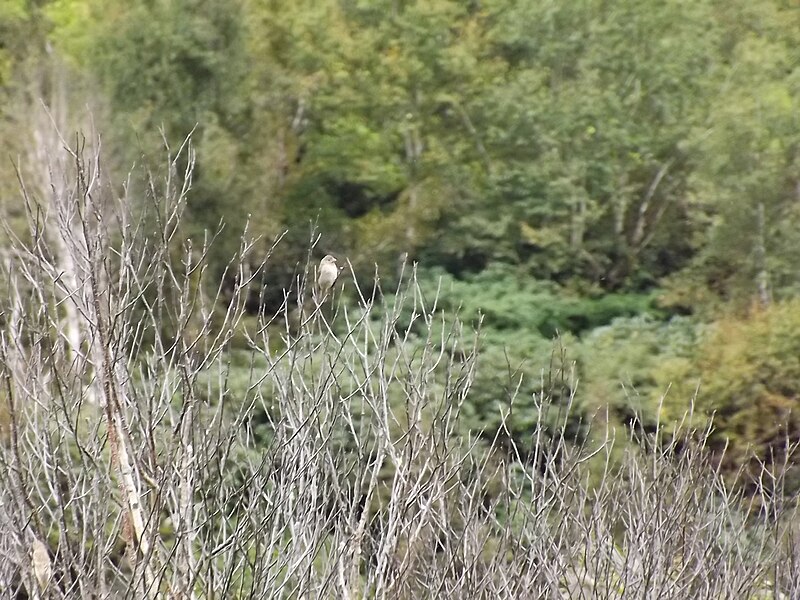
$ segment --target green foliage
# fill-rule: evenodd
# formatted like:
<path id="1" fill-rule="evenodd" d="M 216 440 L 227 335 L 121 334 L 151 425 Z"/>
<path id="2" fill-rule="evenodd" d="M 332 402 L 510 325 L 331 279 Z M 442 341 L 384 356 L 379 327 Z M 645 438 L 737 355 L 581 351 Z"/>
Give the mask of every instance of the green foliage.
<path id="1" fill-rule="evenodd" d="M 747 465 L 753 473 L 759 469 L 759 462 L 769 465 L 780 465 L 786 454 L 788 444 L 800 439 L 800 418 L 796 412 L 800 382 L 800 338 L 796 335 L 800 324 L 800 302 L 793 300 L 756 312 L 743 320 L 732 317 L 723 318 L 714 324 L 689 356 L 683 359 L 666 363 L 657 375 L 658 384 L 672 383 L 671 400 L 666 406 L 669 418 L 679 419 L 693 397 L 696 408 L 701 414 L 713 419 L 715 428 L 712 439 L 718 452 L 726 449 L 723 459 L 727 469 L 734 470 L 740 465 Z"/>
<path id="2" fill-rule="evenodd" d="M 6 0 L 0 6 L 0 86 L 6 85 L 11 75 L 15 57 L 15 50 L 19 50 L 22 40 L 17 33 L 24 25 L 29 16 L 27 4 L 24 0 Z"/>
<path id="3" fill-rule="evenodd" d="M 575 295 L 548 281 L 540 281 L 510 269 L 497 266 L 465 279 L 458 279 L 442 271 L 431 271 L 423 277 L 423 287 L 431 298 L 439 291 L 439 305 L 446 310 L 458 310 L 462 318 L 477 322 L 479 315 L 484 329 L 502 332 L 529 332 L 547 339 L 563 333 L 579 335 L 589 330 L 608 324 L 617 317 L 638 315 L 644 313 L 660 316 L 661 312 L 655 305 L 655 297 L 650 294 L 604 294 L 594 298 Z"/>
<path id="4" fill-rule="evenodd" d="M 673 303 L 683 306 L 712 301 L 696 292 L 713 281 L 723 296 L 752 296 L 753 281 L 765 272 L 777 297 L 795 291 L 794 182 L 789 175 L 795 162 L 796 15 L 777 2 L 736 2 L 724 10 L 715 1 L 654 3 L 646 8 L 633 0 L 550 3 L 533 0 L 495 0 L 477 5 L 448 0 L 368 3 L 329 0 L 311 5 L 247 1 L 234 3 L 138 2 L 117 9 L 102 0 L 60 0 L 49 7 L 57 42 L 96 73 L 113 104 L 116 130 L 133 125 L 148 149 L 159 143 L 155 128 L 162 123 L 173 145 L 198 123 L 203 144 L 192 207 L 195 236 L 224 217 L 236 230 L 249 214 L 269 241 L 285 228 L 307 230 L 309 220 L 325 231 L 327 245 L 349 255 L 360 274 L 371 272 L 373 262 L 390 266 L 403 253 L 424 258 L 457 274 L 481 271 L 496 260 L 518 265 L 529 275 L 623 291 L 649 289 L 669 275 Z M 765 205 L 765 224 L 759 231 L 751 228 L 758 202 Z M 308 243 L 305 234 L 291 238 L 295 253 Z"/>
<path id="5" fill-rule="evenodd" d="M 478 361 L 480 366 L 463 413 L 468 429 L 482 430 L 487 437 L 507 436 L 520 447 L 530 447 L 529 435 L 536 423 L 544 423 L 551 430 L 559 424 L 559 411 L 571 405 L 567 434 L 582 437 L 590 419 L 589 408 L 599 406 L 600 402 L 577 386 L 578 373 L 571 349 L 579 345 L 576 336 L 632 315 L 659 314 L 650 295 L 605 295 L 597 298 L 571 297 L 552 283 L 535 281 L 499 267 L 461 280 L 441 271 L 427 271 L 418 275 L 421 291 L 420 306 L 435 307 L 444 314 L 457 313 L 463 320 L 482 332 Z M 416 309 L 408 306 L 397 324 L 402 328 L 410 327 Z M 588 351 L 582 351 L 578 363 L 590 360 Z M 549 407 L 546 415 L 541 415 L 538 408 L 544 404 Z M 660 324 L 652 318 L 648 321 L 655 330 Z M 590 370 L 596 381 L 601 373 Z M 581 347 L 588 349 L 592 343 L 588 341 Z"/>
<path id="6" fill-rule="evenodd" d="M 490 183 L 483 221 L 492 221 L 491 211 L 500 206 L 513 217 L 505 231 L 498 232 L 496 243 L 539 276 L 569 279 L 577 275 L 602 282 L 605 287 L 637 285 L 679 267 L 686 259 L 685 237 L 691 224 L 683 218 L 680 202 L 691 166 L 684 148 L 696 121 L 703 119 L 714 36 L 706 32 L 710 9 L 706 3 L 665 3 L 652 10 L 638 10 L 638 3 L 619 2 L 612 12 L 601 2 L 551 4 L 535 2 L 495 2 L 490 5 L 497 13 L 490 30 L 491 48 L 506 65 L 504 85 L 494 86 L 484 102 L 492 123 L 486 143 L 490 154 L 502 157 Z M 667 65 L 656 46 L 671 57 Z"/>
<path id="7" fill-rule="evenodd" d="M 671 282 L 674 302 L 684 305 L 701 305 L 713 300 L 732 301 L 741 309 L 760 296 L 790 297 L 797 294 L 799 282 L 796 267 L 799 258 L 800 240 L 797 235 L 799 221 L 797 168 L 800 131 L 797 126 L 797 99 L 800 95 L 800 18 L 795 10 L 780 3 L 733 2 L 720 17 L 725 37 L 724 60 L 730 65 L 721 92 L 713 98 L 703 132 L 696 140 L 697 167 L 692 174 L 689 201 L 693 220 L 705 225 L 693 241 L 696 253 L 688 273 L 675 276 Z"/>
<path id="8" fill-rule="evenodd" d="M 236 56 L 239 31 L 239 15 L 236 5 L 229 2 L 196 2 L 192 0 L 183 0 L 176 2 L 135 3 L 115 16 L 106 25 L 99 39 L 101 51 L 97 64 L 102 78 L 107 84 L 112 103 L 141 127 L 142 134 L 164 123 L 168 139 L 181 139 L 202 119 L 204 125 L 209 112 L 229 119 L 235 104 L 230 103 L 236 90 Z"/>
<path id="9" fill-rule="evenodd" d="M 65 56 L 94 75 L 112 108 L 107 122 L 108 138 L 114 150 L 113 160 L 125 174 L 134 162 L 144 162 L 161 153 L 166 143 L 175 154 L 190 132 L 195 131 L 194 138 L 199 150 L 194 171 L 193 193 L 189 203 L 185 237 L 191 237 L 200 246 L 207 230 L 215 233 L 224 219 L 229 227 L 217 238 L 213 266 L 216 273 L 222 273 L 224 262 L 238 248 L 238 236 L 253 209 L 250 201 L 236 204 L 238 210 L 231 211 L 232 200 L 241 198 L 236 164 L 242 149 L 235 140 L 247 129 L 242 117 L 246 102 L 242 97 L 245 68 L 242 6 L 227 1 L 199 2 L 192 0 L 141 2 L 119 5 L 101 0 L 60 0 L 49 7 L 48 14 L 54 24 L 53 39 Z M 186 159 L 182 159 L 181 172 L 186 168 Z"/>
<path id="10" fill-rule="evenodd" d="M 660 412 L 661 396 L 666 393 L 670 382 L 661 377 L 665 363 L 689 358 L 694 351 L 700 331 L 698 325 L 688 317 L 674 317 L 665 322 L 657 320 L 646 314 L 629 318 L 618 318 L 608 325 L 594 329 L 580 341 L 578 352 L 581 378 L 581 394 L 587 405 L 605 416 L 607 408 L 612 422 L 636 423 L 651 431 L 662 416 Z M 686 406 L 673 406 L 672 415 L 680 417 Z M 672 400 L 676 396 L 669 394 L 666 401 Z"/>

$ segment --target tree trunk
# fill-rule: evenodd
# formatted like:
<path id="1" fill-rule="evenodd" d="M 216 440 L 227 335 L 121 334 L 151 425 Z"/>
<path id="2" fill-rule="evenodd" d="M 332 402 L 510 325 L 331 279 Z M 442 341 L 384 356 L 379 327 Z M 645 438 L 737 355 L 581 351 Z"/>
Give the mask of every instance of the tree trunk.
<path id="1" fill-rule="evenodd" d="M 762 308 L 768 307 L 771 302 L 771 295 L 769 283 L 769 275 L 766 261 L 765 210 L 763 202 L 759 202 L 757 209 L 757 229 L 755 253 L 756 257 L 756 285 L 759 302 Z"/>

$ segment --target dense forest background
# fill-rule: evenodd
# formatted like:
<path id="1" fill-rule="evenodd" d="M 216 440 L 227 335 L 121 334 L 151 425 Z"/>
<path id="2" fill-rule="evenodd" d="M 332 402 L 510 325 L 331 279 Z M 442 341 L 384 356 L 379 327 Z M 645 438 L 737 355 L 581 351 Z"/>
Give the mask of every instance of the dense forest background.
<path id="1" fill-rule="evenodd" d="M 43 198 L 50 184 L 41 157 L 61 145 L 49 132 L 55 123 L 65 137 L 78 130 L 100 132 L 106 171 L 119 194 L 125 186 L 145 205 L 147 186 L 126 176 L 134 164 L 158 166 L 166 144 L 174 151 L 191 132 L 197 159 L 182 234 L 200 246 L 212 234 L 211 268 L 221 279 L 246 227 L 262 236 L 257 254 L 264 256 L 280 237 L 248 307 L 251 312 L 279 310 L 317 231 L 316 259 L 328 252 L 351 261 L 356 280 L 371 281 L 377 264 L 383 290 L 393 289 L 404 261 L 415 263 L 421 288 L 439 296 L 439 307 L 481 329 L 478 374 L 462 413 L 469 427 L 492 440 L 501 434 L 527 445 L 537 414 L 533 395 L 546 387 L 555 400 L 574 398 L 574 435 L 594 418 L 647 430 L 679 420 L 693 404 L 697 416 L 716 415 L 711 443 L 725 452 L 725 470 L 777 460 L 789 441 L 800 439 L 800 9 L 791 0 L 572 0 L 566 3 L 541 0 L 324 0 L 289 2 L 273 0 L 4 0 L 0 5 L 0 200 L 11 233 L 25 230 L 18 174 Z M 349 270 L 342 276 L 342 303 L 354 292 Z M 520 385 L 512 411 L 502 409 Z"/>

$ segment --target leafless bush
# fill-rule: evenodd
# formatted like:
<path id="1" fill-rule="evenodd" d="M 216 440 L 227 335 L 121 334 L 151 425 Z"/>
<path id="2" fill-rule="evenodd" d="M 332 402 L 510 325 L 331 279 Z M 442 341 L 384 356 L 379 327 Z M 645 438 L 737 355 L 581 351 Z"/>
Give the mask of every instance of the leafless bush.
<path id="1" fill-rule="evenodd" d="M 0 451 L 0 591 L 4 597 L 88 598 L 800 598 L 800 566 L 793 500 L 781 493 L 782 472 L 764 472 L 757 504 L 723 481 L 704 448 L 706 433 L 684 425 L 679 436 L 656 435 L 628 448 L 620 460 L 612 459 L 614 430 L 595 431 L 586 443 L 576 443 L 541 419 L 532 431 L 533 458 L 464 430 L 459 420 L 477 364 L 476 333 L 438 314 L 435 300 L 422 297 L 412 269 L 389 302 L 373 284 L 369 298 L 353 279 L 351 298 L 308 309 L 307 266 L 279 314 L 248 317 L 244 305 L 255 288 L 272 283 L 255 281 L 254 241 L 246 234 L 225 280 L 236 282 L 230 292 L 208 280 L 207 243 L 197 248 L 178 239 L 180 219 L 191 186 L 192 150 L 188 142 L 171 156 L 162 180 L 150 175 L 142 197 L 135 199 L 129 185 L 116 201 L 100 170 L 99 150 L 68 149 L 71 165 L 45 195 L 36 196 L 21 182 L 29 212 L 30 233 L 14 238 L 4 274 L 10 291 L 2 306 L 2 447 Z M 234 349 L 235 342 L 247 348 L 247 364 L 236 364 Z M 412 308 L 412 324 L 400 327 L 401 308 Z M 544 416 L 549 398 L 536 398 Z"/>

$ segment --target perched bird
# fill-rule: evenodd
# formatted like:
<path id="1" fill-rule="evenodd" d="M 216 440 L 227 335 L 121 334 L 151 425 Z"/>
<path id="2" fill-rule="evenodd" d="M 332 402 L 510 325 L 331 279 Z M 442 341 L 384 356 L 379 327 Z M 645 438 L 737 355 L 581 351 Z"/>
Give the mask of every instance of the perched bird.
<path id="1" fill-rule="evenodd" d="M 317 277 L 317 285 L 320 298 L 320 302 L 324 301 L 338 277 L 339 271 L 337 264 L 337 259 L 331 255 L 326 255 L 321 261 L 319 267 Z"/>

